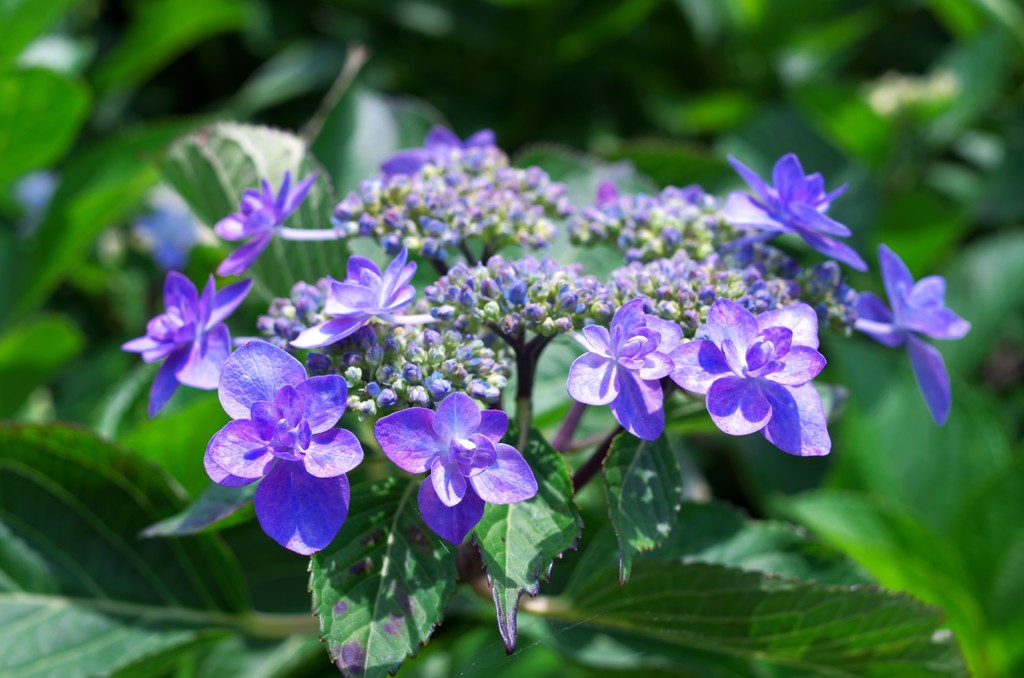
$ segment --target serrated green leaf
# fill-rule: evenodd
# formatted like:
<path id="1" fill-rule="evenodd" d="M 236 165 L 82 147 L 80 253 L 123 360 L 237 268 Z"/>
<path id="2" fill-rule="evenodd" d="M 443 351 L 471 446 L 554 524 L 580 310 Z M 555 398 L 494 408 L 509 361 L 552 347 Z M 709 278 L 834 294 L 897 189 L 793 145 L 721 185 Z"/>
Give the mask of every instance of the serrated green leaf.
<path id="1" fill-rule="evenodd" d="M 675 524 L 682 497 L 682 477 L 676 456 L 663 435 L 657 441 L 645 441 L 623 432 L 615 438 L 603 465 L 604 484 L 610 519 L 616 534 L 619 550 L 619 579 L 622 584 L 628 579 L 634 556 L 643 551 L 650 551 L 669 536 Z"/>
<path id="2" fill-rule="evenodd" d="M 565 461 L 537 430 L 530 430 L 525 449 L 520 450 L 531 467 L 539 485 L 538 494 L 530 500 L 506 505 L 487 504 L 483 516 L 473 533 L 487 571 L 495 604 L 499 629 L 508 652 L 513 652 L 516 644 L 516 619 L 519 599 L 524 592 L 535 596 L 539 590 L 540 578 L 549 572 L 554 560 L 569 548 L 574 548 L 582 528 L 582 521 L 573 500 L 572 480 Z M 517 446 L 519 435 L 515 426 L 510 426 L 504 441 Z"/>
<path id="3" fill-rule="evenodd" d="M 90 97 L 84 86 L 74 79 L 43 69 L 29 69 L 0 73 L 0 157 L 4 158 L 0 166 L 0 185 L 29 170 L 43 166 L 59 158 L 72 143 L 88 112 Z"/>
<path id="4" fill-rule="evenodd" d="M 277 192 L 286 171 L 291 171 L 294 183 L 316 172 L 318 176 L 302 205 L 285 223 L 292 228 L 330 228 L 334 201 L 330 178 L 309 152 L 304 141 L 294 134 L 272 128 L 236 123 L 218 123 L 178 139 L 168 150 L 161 164 L 163 175 L 185 200 L 196 216 L 211 226 L 237 210 L 244 190 L 258 188 L 261 180 L 266 179 Z M 312 242 L 288 242 L 276 237 L 251 269 L 264 295 L 285 296 L 299 278 L 311 283 L 321 277 L 343 271 L 346 249 L 340 241 Z"/>
<path id="5" fill-rule="evenodd" d="M 23 427 L 8 425 L 0 427 L 0 675 L 61 678 L 107 674 L 144 659 L 192 643 L 231 626 L 248 606 L 241 571 L 218 540 L 199 536 L 187 541 L 137 540 L 138 531 L 162 515 L 178 509 L 180 502 L 157 471 L 84 431 L 63 427 Z"/>
<path id="6" fill-rule="evenodd" d="M 326 549 L 313 556 L 310 568 L 314 611 L 320 620 L 321 631 L 332 659 L 345 676 L 357 675 L 369 678 L 395 672 L 407 657 L 415 654 L 441 620 L 444 608 L 455 589 L 455 549 L 433 533 L 424 523 L 417 508 L 417 482 L 392 478 L 381 482 L 358 485 L 352 489 L 353 504 L 339 537 Z"/>
<path id="7" fill-rule="evenodd" d="M 942 615 L 904 596 L 866 587 L 825 587 L 715 565 L 642 562 L 635 565 L 630 583 L 620 588 L 614 569 L 576 589 L 571 596 L 550 601 L 544 616 L 621 637 L 663 641 L 706 663 L 708 668 L 740 658 L 753 659 L 786 670 L 786 675 L 857 676 L 960 676 L 967 675 L 954 640 L 942 632 Z M 699 675 L 735 675 L 734 668 Z"/>
<path id="8" fill-rule="evenodd" d="M 252 511 L 241 512 L 245 507 L 251 507 L 258 483 L 236 487 L 228 487 L 212 484 L 197 497 L 185 510 L 151 525 L 141 532 L 142 537 L 179 537 L 231 526 L 255 515 Z"/>

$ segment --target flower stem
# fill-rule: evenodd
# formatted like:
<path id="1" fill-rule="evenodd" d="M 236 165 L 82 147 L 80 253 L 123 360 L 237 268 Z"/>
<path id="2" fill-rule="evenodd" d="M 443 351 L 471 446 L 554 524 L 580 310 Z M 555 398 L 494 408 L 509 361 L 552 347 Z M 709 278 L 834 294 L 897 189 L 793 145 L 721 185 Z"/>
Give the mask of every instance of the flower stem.
<path id="1" fill-rule="evenodd" d="M 609 452 L 614 439 L 618 434 L 624 430 L 620 425 L 610 432 L 594 453 L 576 472 L 573 477 L 573 482 L 574 492 L 578 492 L 581 488 L 595 476 L 602 467 L 603 463 Z"/>
<path id="2" fill-rule="evenodd" d="M 265 638 L 285 638 L 297 634 L 316 634 L 320 631 L 318 618 L 310 614 L 279 614 L 255 612 L 251 612 L 239 617 L 239 627 L 249 635 Z"/>
<path id="3" fill-rule="evenodd" d="M 317 241 L 328 241 L 344 239 L 346 236 L 340 231 L 333 229 L 308 229 L 284 227 L 280 227 L 277 232 L 283 240 L 312 242 Z"/>
<path id="4" fill-rule="evenodd" d="M 571 449 L 574 436 L 579 424 L 586 409 L 587 405 L 574 400 L 563 424 L 551 441 L 551 445 L 556 451 L 565 452 Z"/>

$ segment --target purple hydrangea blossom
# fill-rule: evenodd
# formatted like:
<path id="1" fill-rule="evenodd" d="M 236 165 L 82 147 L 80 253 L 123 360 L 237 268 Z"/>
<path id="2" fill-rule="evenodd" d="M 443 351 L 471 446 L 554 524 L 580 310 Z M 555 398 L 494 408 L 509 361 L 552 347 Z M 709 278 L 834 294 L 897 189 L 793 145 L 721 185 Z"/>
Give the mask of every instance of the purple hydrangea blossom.
<path id="1" fill-rule="evenodd" d="M 382 164 L 381 169 L 385 177 L 413 174 L 426 164 L 441 161 L 450 149 L 464 149 L 478 147 L 495 146 L 496 140 L 493 131 L 489 129 L 480 130 L 463 141 L 449 129 L 438 124 L 428 132 L 423 147 L 403 150 L 390 157 Z"/>
<path id="2" fill-rule="evenodd" d="M 821 398 L 810 381 L 824 368 L 826 361 L 818 351 L 817 315 L 810 306 L 799 304 L 755 315 L 733 301 L 720 298 L 711 307 L 706 324 L 696 339 L 683 345 L 672 356 L 674 367 L 670 377 L 683 389 L 707 396 L 706 406 L 713 420 L 722 431 L 731 435 L 744 435 L 760 431 L 772 443 L 787 453 L 804 456 L 828 454 L 831 445 Z"/>
<path id="3" fill-rule="evenodd" d="M 418 503 L 425 522 L 435 533 L 458 545 L 482 517 L 485 503 L 508 504 L 531 499 L 539 489 L 531 468 L 517 449 L 500 441 L 508 429 L 508 416 L 500 410 L 481 410 L 468 395 L 456 392 L 450 395 L 439 404 L 436 412 L 427 408 L 413 407 L 381 418 L 375 425 L 375 436 L 383 451 L 397 466 L 410 473 L 431 472 L 419 490 Z"/>
<path id="4" fill-rule="evenodd" d="M 249 189 L 245 191 L 239 205 L 239 212 L 231 214 L 217 223 L 214 228 L 218 236 L 229 241 L 248 239 L 246 243 L 230 254 L 217 268 L 217 274 L 223 276 L 241 274 L 249 268 L 272 240 L 274 233 L 301 204 L 310 190 L 316 178 L 314 173 L 293 187 L 291 173 L 286 171 L 276 197 L 269 182 L 264 179 L 261 183 L 261 190 Z"/>
<path id="5" fill-rule="evenodd" d="M 327 346 L 351 335 L 375 317 L 391 319 L 396 312 L 409 304 L 415 296 L 415 289 L 410 282 L 416 270 L 416 262 L 408 262 L 408 251 L 403 249 L 382 274 L 376 264 L 367 258 L 356 256 L 349 257 L 347 268 L 347 278 L 341 282 L 329 278 L 329 293 L 323 310 L 331 319 L 304 330 L 292 341 L 292 345 L 306 349 Z"/>
<path id="6" fill-rule="evenodd" d="M 680 347 L 682 332 L 680 325 L 644 313 L 642 299 L 635 299 L 621 306 L 611 320 L 610 329 L 595 325 L 583 327 L 581 343 L 590 350 L 575 360 L 569 371 L 566 390 L 575 401 L 590 405 L 608 405 L 618 422 L 633 435 L 646 440 L 655 440 L 662 434 L 665 424 L 662 389 L 659 380 L 669 375 L 673 367 L 670 355 Z"/>
<path id="7" fill-rule="evenodd" d="M 824 192 L 824 178 L 817 172 L 806 176 L 796 155 L 791 153 L 780 158 L 773 167 L 772 185 L 768 185 L 752 170 L 731 156 L 728 161 L 753 190 L 756 196 L 735 192 L 730 195 L 721 213 L 722 218 L 734 225 L 764 230 L 766 238 L 781 233 L 795 233 L 817 251 L 858 270 L 867 271 L 867 264 L 853 249 L 835 238 L 848 237 L 852 234 L 848 227 L 826 216 L 832 201 L 846 191 L 846 184 L 831 192 Z"/>
<path id="8" fill-rule="evenodd" d="M 928 276 L 916 282 L 906 264 L 891 250 L 883 244 L 878 249 L 882 277 L 892 311 L 874 294 L 868 292 L 860 293 L 857 306 L 858 318 L 854 324 L 855 328 L 887 346 L 893 347 L 907 345 L 914 373 L 931 415 L 937 424 L 944 424 L 948 417 L 951 405 L 951 392 L 949 378 L 943 359 L 939 351 L 919 338 L 919 334 L 935 339 L 961 339 L 969 330 L 971 324 L 944 306 L 945 280 L 939 276 Z"/>
<path id="9" fill-rule="evenodd" d="M 239 348 L 225 363 L 219 386 L 219 400 L 232 419 L 208 443 L 203 465 L 211 478 L 220 485 L 241 486 L 262 479 L 253 500 L 257 517 L 266 534 L 288 549 L 308 556 L 328 546 L 343 524 L 349 507 L 350 489 L 346 474 L 363 460 L 362 446 L 352 432 L 334 427 L 346 409 L 347 387 L 344 377 L 329 375 L 308 378 L 302 365 L 291 355 L 262 341 L 252 341 Z"/>
<path id="10" fill-rule="evenodd" d="M 157 373 L 150 392 L 149 417 L 155 416 L 181 384 L 207 390 L 217 389 L 222 367 L 230 354 L 231 344 L 229 331 L 223 321 L 241 304 L 252 286 L 252 280 L 241 281 L 216 292 L 214 277 L 210 276 L 201 297 L 192 281 L 180 273 L 173 271 L 167 274 L 164 288 L 165 312 L 148 321 L 146 335 L 129 341 L 122 346 L 123 350 L 142 354 L 143 360 L 148 363 L 165 360 Z"/>

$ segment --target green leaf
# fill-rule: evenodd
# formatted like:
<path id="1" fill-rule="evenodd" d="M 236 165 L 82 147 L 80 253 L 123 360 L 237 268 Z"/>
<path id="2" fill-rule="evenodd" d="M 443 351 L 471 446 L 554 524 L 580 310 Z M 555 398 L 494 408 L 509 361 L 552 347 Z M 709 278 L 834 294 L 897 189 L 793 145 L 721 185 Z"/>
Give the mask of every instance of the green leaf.
<path id="1" fill-rule="evenodd" d="M 714 667 L 735 662 L 735 658 L 756 659 L 791 675 L 954 676 L 966 675 L 954 642 L 939 632 L 943 625 L 941 615 L 904 596 L 862 587 L 826 587 L 713 565 L 642 562 L 635 565 L 630 583 L 620 588 L 614 569 L 550 603 L 544 616 L 615 636 L 670 643 L 704 668 L 698 675 L 735 675 L 735 665 L 726 671 Z"/>
<path id="2" fill-rule="evenodd" d="M 50 0 L 46 2 L 39 2 L 35 0 L 4 0 L 0 5 L 0 23 L 4 28 L 4 40 L 0 42 L 0 62 L 14 59 L 31 42 L 42 33 L 77 0 Z"/>
<path id="3" fill-rule="evenodd" d="M 575 547 L 582 528 L 582 521 L 573 500 L 572 479 L 564 459 L 553 449 L 539 432 L 530 430 L 525 449 L 520 450 L 532 469 L 539 486 L 538 494 L 530 500 L 506 505 L 487 504 L 482 519 L 474 529 L 474 536 L 487 571 L 495 604 L 499 629 L 508 652 L 514 651 L 516 643 L 516 621 L 519 599 L 524 592 L 534 596 L 539 592 L 540 578 L 549 572 L 554 560 L 566 550 Z M 512 425 L 504 441 L 518 447 L 518 433 Z"/>
<path id="4" fill-rule="evenodd" d="M 100 89 L 125 89 L 135 86 L 193 46 L 216 34 L 238 29 L 245 25 L 248 10 L 242 0 L 148 0 L 133 4 L 135 16 L 127 32 L 99 66 L 94 79 Z"/>
<path id="5" fill-rule="evenodd" d="M 133 663 L 188 645 L 234 624 L 248 605 L 240 569 L 218 540 L 205 536 L 184 540 L 137 540 L 139 531 L 161 516 L 179 509 L 180 503 L 160 474 L 127 453 L 81 430 L 63 427 L 25 427 L 0 425 L 0 675 L 15 677 L 67 677 L 106 674 L 130 667 Z"/>
<path id="6" fill-rule="evenodd" d="M 251 506 L 258 482 L 238 487 L 228 487 L 212 484 L 205 490 L 183 511 L 149 526 L 140 535 L 144 537 L 179 537 L 224 528 L 246 520 L 255 514 L 251 511 L 240 512 L 242 508 Z"/>
<path id="7" fill-rule="evenodd" d="M 653 549 L 669 536 L 675 524 L 682 497 L 682 478 L 677 459 L 664 436 L 655 441 L 645 441 L 623 432 L 615 438 L 603 465 L 603 475 L 610 519 L 615 530 L 619 547 L 619 579 L 622 584 L 628 579 L 633 559 L 636 554 Z"/>
<path id="8" fill-rule="evenodd" d="M 341 533 L 328 548 L 313 556 L 310 568 L 314 611 L 320 620 L 321 632 L 331 656 L 343 674 L 371 677 L 394 673 L 408 656 L 414 655 L 441 620 L 444 607 L 455 591 L 455 550 L 426 526 L 417 509 L 417 482 L 392 478 L 381 482 L 356 486 L 352 490 L 354 501 Z"/>
<path id="9" fill-rule="evenodd" d="M 294 228 L 329 228 L 334 202 L 330 179 L 309 153 L 304 141 L 294 134 L 261 126 L 233 123 L 217 123 L 177 140 L 167 152 L 161 167 L 165 178 L 187 202 L 196 216 L 210 226 L 237 210 L 245 189 L 258 188 L 261 180 L 266 179 L 277 193 L 285 171 L 291 171 L 294 183 L 316 172 L 318 177 L 303 203 L 285 224 Z M 317 242 L 288 242 L 276 237 L 252 268 L 253 276 L 264 284 L 260 291 L 265 295 L 278 296 L 286 295 L 296 280 L 303 279 L 312 283 L 318 278 L 338 271 L 344 260 L 345 246 L 339 241 Z M 240 243 L 230 243 L 231 248 Z"/>
<path id="10" fill-rule="evenodd" d="M 0 393 L 0 418 L 11 417 L 34 389 L 49 382 L 52 376 L 68 361 L 80 353 L 84 345 L 83 332 L 68 318 L 61 315 L 43 315 L 26 321 L 0 336 L 0 381 L 4 386 Z"/>
<path id="11" fill-rule="evenodd" d="M 26 171 L 44 166 L 56 160 L 70 147 L 86 117 L 90 98 L 84 86 L 73 79 L 42 68 L 16 71 L 0 72 L 0 157 L 4 158 L 0 166 L 0 186 Z"/>
<path id="12" fill-rule="evenodd" d="M 876 169 L 884 165 L 891 146 L 892 123 L 874 111 L 857 88 L 833 85 L 825 85 L 804 88 L 798 91 L 796 98 L 797 102 L 812 124 L 839 149 L 868 163 Z"/>

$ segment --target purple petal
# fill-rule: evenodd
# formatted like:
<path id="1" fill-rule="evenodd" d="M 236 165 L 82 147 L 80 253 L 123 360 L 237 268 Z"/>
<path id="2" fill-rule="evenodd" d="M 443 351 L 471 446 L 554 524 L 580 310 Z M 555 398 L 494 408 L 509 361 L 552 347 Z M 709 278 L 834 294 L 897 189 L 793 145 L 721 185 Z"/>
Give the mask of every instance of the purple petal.
<path id="1" fill-rule="evenodd" d="M 658 380 L 669 375 L 673 369 L 673 364 L 672 359 L 660 352 L 660 346 L 658 351 L 648 353 L 643 359 L 643 364 L 637 372 L 640 378 L 646 380 Z"/>
<path id="2" fill-rule="evenodd" d="M 197 312 L 197 327 L 207 329 L 211 328 L 217 323 L 211 323 L 210 319 L 213 313 L 216 290 L 216 284 L 214 276 L 210 274 L 200 297 Z"/>
<path id="3" fill-rule="evenodd" d="M 948 418 L 951 406 L 951 391 L 949 377 L 942 356 L 936 348 L 922 341 L 913 335 L 908 335 L 908 350 L 913 370 L 920 390 L 931 414 L 936 424 L 943 425 Z"/>
<path id="4" fill-rule="evenodd" d="M 750 311 L 733 301 L 719 297 L 710 308 L 705 329 L 706 337 L 722 350 L 727 351 L 726 342 L 730 342 L 739 355 L 743 355 L 758 333 L 758 322 Z"/>
<path id="5" fill-rule="evenodd" d="M 934 275 L 923 278 L 915 283 L 907 296 L 907 300 L 910 305 L 914 307 L 922 307 L 926 306 L 937 307 L 944 307 L 944 300 L 946 288 L 946 280 L 941 276 Z"/>
<path id="6" fill-rule="evenodd" d="M 644 300 L 641 297 L 630 301 L 622 305 L 615 313 L 610 324 L 611 329 L 620 326 L 627 330 L 626 336 L 631 336 L 634 331 L 644 326 L 645 315 L 643 309 Z"/>
<path id="7" fill-rule="evenodd" d="M 474 400 L 462 392 L 454 392 L 446 397 L 438 406 L 433 421 L 433 428 L 440 440 L 449 440 L 453 438 L 460 438 L 465 439 L 477 431 L 482 419 L 480 409 Z"/>
<path id="8" fill-rule="evenodd" d="M 166 276 L 164 288 L 164 301 L 166 309 L 177 308 L 195 310 L 198 306 L 198 294 L 196 286 L 184 275 L 176 271 L 171 271 Z"/>
<path id="9" fill-rule="evenodd" d="M 857 308 L 858 317 L 853 326 L 857 330 L 869 336 L 884 345 L 892 347 L 899 346 L 906 342 L 907 333 L 894 324 L 892 314 L 881 299 L 869 292 L 863 292 L 858 295 Z"/>
<path id="10" fill-rule="evenodd" d="M 586 345 L 592 353 L 607 357 L 611 355 L 611 337 L 606 327 L 595 325 L 589 325 L 582 328 L 582 334 Z"/>
<path id="11" fill-rule="evenodd" d="M 255 261 L 272 240 L 273 236 L 272 232 L 268 231 L 255 234 L 250 241 L 233 251 L 217 268 L 217 275 L 221 276 L 238 275 L 246 271 Z"/>
<path id="12" fill-rule="evenodd" d="M 309 328 L 300 333 L 290 344 L 295 347 L 305 349 L 324 347 L 337 342 L 353 334 L 369 321 L 372 316 L 364 313 L 339 317 Z"/>
<path id="13" fill-rule="evenodd" d="M 482 129 L 469 136 L 462 145 L 464 148 L 496 146 L 496 138 L 494 132 L 489 129 Z"/>
<path id="14" fill-rule="evenodd" d="M 225 320 L 243 302 L 253 285 L 253 279 L 247 279 L 228 286 L 217 292 L 214 300 L 212 313 L 206 325 L 207 329 Z"/>
<path id="15" fill-rule="evenodd" d="M 610 181 L 602 181 L 599 185 L 596 193 L 595 204 L 600 207 L 601 206 L 613 204 L 617 201 L 619 196 L 618 191 L 614 183 Z"/>
<path id="16" fill-rule="evenodd" d="M 435 125 L 429 131 L 424 142 L 424 148 L 429 149 L 442 149 L 454 147 L 461 147 L 462 143 L 457 135 L 449 129 L 441 125 Z"/>
<path id="17" fill-rule="evenodd" d="M 774 187 L 783 203 L 790 203 L 799 196 L 802 190 L 805 176 L 799 160 L 795 154 L 790 153 L 781 157 L 774 165 L 772 179 Z"/>
<path id="18" fill-rule="evenodd" d="M 903 327 L 918 332 L 935 339 L 953 340 L 961 338 L 966 335 L 970 328 L 970 324 L 950 309 L 929 307 L 915 308 L 911 306 L 905 309 L 901 322 Z"/>
<path id="19" fill-rule="evenodd" d="M 644 440 L 655 440 L 663 433 L 665 421 L 662 389 L 658 381 L 648 381 L 637 378 L 631 373 L 620 370 L 617 380 L 619 385 L 619 394 L 610 404 L 610 410 L 620 424 L 633 435 Z"/>
<path id="20" fill-rule="evenodd" d="M 221 467 L 208 456 L 204 454 L 204 467 L 209 477 L 217 484 L 228 487 L 238 487 L 250 484 L 256 481 L 257 479 L 234 476 Z"/>
<path id="21" fill-rule="evenodd" d="M 371 260 L 365 257 L 359 256 L 352 256 L 348 258 L 346 280 L 349 281 L 360 282 L 364 284 L 375 279 L 379 281 L 381 278 L 381 273 L 377 265 Z"/>
<path id="22" fill-rule="evenodd" d="M 749 195 L 734 191 L 728 198 L 721 212 L 722 219 L 728 223 L 738 226 L 752 227 L 772 231 L 787 231 L 791 230 L 788 226 L 772 218 L 765 207 Z"/>
<path id="23" fill-rule="evenodd" d="M 164 355 L 154 358 L 157 359 L 166 355 L 177 347 L 173 344 L 164 342 L 160 342 L 152 338 L 148 336 L 139 337 L 122 344 L 121 350 L 129 352 L 142 353 L 152 353 L 159 350 Z M 153 360 L 146 360 L 146 362 L 153 362 Z"/>
<path id="24" fill-rule="evenodd" d="M 394 295 L 399 288 L 410 280 L 416 271 L 415 262 L 408 264 L 408 250 L 404 247 L 387 267 L 382 276 L 382 287 L 386 302 Z"/>
<path id="25" fill-rule="evenodd" d="M 901 259 L 890 249 L 885 244 L 880 244 L 878 248 L 879 263 L 884 284 L 891 306 L 898 317 L 907 297 L 910 293 L 914 285 L 914 279 L 909 269 Z"/>
<path id="26" fill-rule="evenodd" d="M 681 343 L 682 339 L 682 328 L 678 323 L 649 315 L 645 319 L 645 329 L 655 332 L 660 338 L 657 348 L 657 352 L 667 355 L 671 354 Z"/>
<path id="27" fill-rule="evenodd" d="M 347 404 L 347 383 L 343 377 L 336 375 L 313 376 L 298 384 L 295 388 L 298 398 L 303 407 L 302 418 L 308 421 L 312 434 L 317 434 L 327 430 L 334 426 L 345 412 Z"/>
<path id="28" fill-rule="evenodd" d="M 812 248 L 839 262 L 844 263 L 857 270 L 868 271 L 868 266 L 856 251 L 847 245 L 828 236 L 818 234 L 799 228 L 798 233 Z"/>
<path id="29" fill-rule="evenodd" d="M 826 364 L 825 358 L 816 350 L 808 347 L 798 346 L 791 350 L 782 361 L 784 369 L 765 375 L 765 378 L 771 381 L 792 386 L 797 386 L 808 382 L 819 374 Z"/>
<path id="30" fill-rule="evenodd" d="M 177 389 L 179 384 L 176 374 L 179 367 L 187 360 L 189 353 L 188 347 L 171 352 L 158 370 L 151 387 L 148 409 L 148 417 L 153 418 L 164 406 Z"/>
<path id="31" fill-rule="evenodd" d="M 481 410 L 481 422 L 476 432 L 489 438 L 494 443 L 498 443 L 507 432 L 509 422 L 507 414 L 500 410 Z"/>
<path id="32" fill-rule="evenodd" d="M 304 200 L 314 184 L 317 177 L 316 173 L 313 173 L 288 192 L 281 210 L 280 219 L 282 222 L 296 210 Z"/>
<path id="33" fill-rule="evenodd" d="M 568 394 L 578 402 L 590 405 L 606 405 L 612 402 L 619 395 L 618 384 L 616 377 L 617 365 L 613 359 L 593 353 L 585 353 L 574 361 L 569 370 L 566 386 Z"/>
<path id="34" fill-rule="evenodd" d="M 775 350 L 774 354 L 776 358 L 782 358 L 792 349 L 794 332 L 786 327 L 774 326 L 762 328 L 759 335 L 761 339 L 772 342 Z"/>
<path id="35" fill-rule="evenodd" d="M 329 315 L 345 315 L 377 309 L 380 304 L 379 290 L 368 288 L 361 283 L 345 282 L 333 282 L 330 288 L 330 294 L 323 311 Z"/>
<path id="36" fill-rule="evenodd" d="M 312 436 L 310 443 L 303 461 L 306 471 L 313 476 L 324 478 L 334 477 L 348 472 L 355 468 L 363 459 L 364 455 L 359 441 L 353 433 L 344 429 L 334 428 Z"/>
<path id="37" fill-rule="evenodd" d="M 303 366 L 294 357 L 264 341 L 252 341 L 237 349 L 225 363 L 221 375 L 219 390 L 220 401 L 226 412 L 234 419 L 249 419 L 251 406 L 258 401 L 274 401 L 277 391 L 284 386 L 295 386 L 307 378 Z"/>
<path id="38" fill-rule="evenodd" d="M 428 470 L 433 459 L 447 450 L 446 441 L 440 440 L 434 432 L 433 423 L 435 413 L 427 408 L 413 407 L 386 416 L 377 421 L 374 427 L 374 434 L 385 455 L 400 468 L 411 473 L 421 473 Z"/>
<path id="39" fill-rule="evenodd" d="M 743 179 L 762 199 L 766 199 L 771 193 L 770 189 L 756 173 L 734 157 L 730 155 L 726 157 L 735 170 Z"/>
<path id="40" fill-rule="evenodd" d="M 308 474 L 299 462 L 279 461 L 257 488 L 254 504 L 258 520 L 265 533 L 287 549 L 305 555 L 310 555 L 328 546 L 340 529 L 347 516 L 350 500 L 349 480 L 343 475 L 332 478 L 318 478 Z"/>
<path id="41" fill-rule="evenodd" d="M 469 482 L 484 501 L 495 504 L 508 504 L 529 499 L 536 495 L 538 488 L 537 482 L 531 469 L 521 454 L 512 446 L 505 444 L 495 445 L 497 455 L 495 463 L 482 472 L 470 478 Z"/>
<path id="42" fill-rule="evenodd" d="M 217 222 L 214 227 L 215 234 L 224 240 L 233 241 L 246 237 L 245 229 L 245 225 L 241 218 L 236 214 L 231 214 Z"/>
<path id="43" fill-rule="evenodd" d="M 210 462 L 231 475 L 242 478 L 255 479 L 263 477 L 270 469 L 275 457 L 268 443 L 260 437 L 259 428 L 250 420 L 237 420 L 229 422 L 212 437 L 207 446 L 205 456 Z"/>
<path id="44" fill-rule="evenodd" d="M 430 160 L 430 154 L 422 149 L 408 149 L 395 154 L 382 163 L 381 168 L 382 173 L 387 177 L 399 175 L 410 175 L 415 173 Z"/>
<path id="45" fill-rule="evenodd" d="M 467 488 L 463 501 L 453 507 L 446 506 L 438 497 L 429 478 L 421 484 L 418 496 L 418 504 L 425 523 L 438 535 L 457 545 L 461 544 L 465 537 L 481 519 L 484 513 L 485 503 L 475 492 L 471 486 Z"/>
<path id="46" fill-rule="evenodd" d="M 670 376 L 676 384 L 685 390 L 700 394 L 706 394 L 713 383 L 724 375 L 733 373 L 722 352 L 710 341 L 704 340 L 693 340 L 683 345 L 672 354 L 673 370 Z"/>
<path id="47" fill-rule="evenodd" d="M 715 381 L 708 391 L 706 404 L 710 415 L 717 426 L 724 432 L 730 435 L 746 435 L 763 429 L 772 415 L 772 409 L 758 385 L 758 380 L 732 376 L 726 376 Z"/>
<path id="48" fill-rule="evenodd" d="M 762 389 L 771 406 L 772 414 L 769 422 L 762 432 L 767 440 L 787 453 L 803 456 L 818 456 L 827 454 L 832 446 L 827 429 L 824 410 L 820 396 L 811 383 L 796 387 L 762 382 Z"/>
<path id="49" fill-rule="evenodd" d="M 200 389 L 212 390 L 218 387 L 221 371 L 231 352 L 231 341 L 227 325 L 220 324 L 204 335 L 199 340 L 192 344 L 190 353 L 187 359 L 179 368 L 177 372 L 177 377 L 180 383 Z"/>
<path id="50" fill-rule="evenodd" d="M 805 346 L 816 349 L 819 345 L 818 328 L 818 317 L 815 311 L 809 306 L 803 303 L 765 312 L 757 316 L 758 332 L 762 333 L 773 327 L 780 327 L 788 329 L 792 332 L 791 346 Z"/>
<path id="51" fill-rule="evenodd" d="M 843 237 L 848 237 L 853 234 L 848 227 L 834 220 L 823 214 L 818 210 L 804 203 L 793 203 L 789 205 L 790 212 L 799 220 L 801 228 L 824 234 Z"/>
<path id="52" fill-rule="evenodd" d="M 446 463 L 442 457 L 436 457 L 431 464 L 431 472 L 429 478 L 440 501 L 447 506 L 454 506 L 461 502 L 466 493 L 467 482 L 455 462 Z"/>

